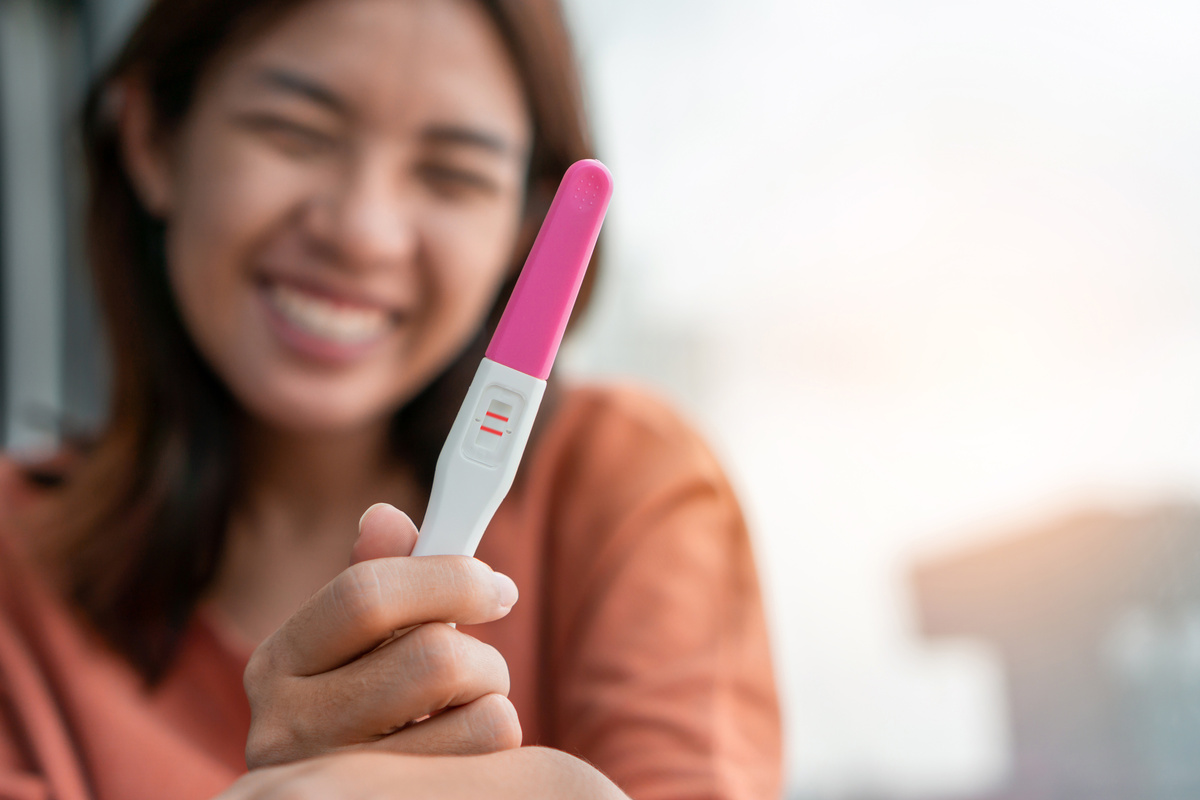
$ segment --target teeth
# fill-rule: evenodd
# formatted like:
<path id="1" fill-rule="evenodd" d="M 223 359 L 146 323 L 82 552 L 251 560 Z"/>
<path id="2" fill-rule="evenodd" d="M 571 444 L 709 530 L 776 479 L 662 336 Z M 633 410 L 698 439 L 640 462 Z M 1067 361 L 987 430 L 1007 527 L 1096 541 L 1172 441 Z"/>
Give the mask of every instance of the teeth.
<path id="1" fill-rule="evenodd" d="M 310 335 L 326 339 L 339 344 L 358 344 L 368 341 L 382 333 L 389 325 L 389 315 L 381 310 L 339 306 L 292 287 L 273 283 L 268 289 L 267 295 L 273 307 L 278 311 L 292 324 Z"/>

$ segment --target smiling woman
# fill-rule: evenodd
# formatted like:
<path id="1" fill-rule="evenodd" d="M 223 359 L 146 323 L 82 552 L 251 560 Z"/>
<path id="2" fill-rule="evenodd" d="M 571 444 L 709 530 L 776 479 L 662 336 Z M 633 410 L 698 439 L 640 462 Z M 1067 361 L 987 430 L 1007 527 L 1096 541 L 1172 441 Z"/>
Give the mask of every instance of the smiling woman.
<path id="1" fill-rule="evenodd" d="M 705 446 L 665 408 L 632 390 L 551 387 L 522 472 L 475 559 L 410 556 L 417 531 L 400 507 L 418 516 L 427 503 L 435 457 L 558 181 L 569 164 L 589 155 L 576 77 L 559 10 L 552 2 L 459 0 L 183 0 L 154 4 L 89 100 L 84 138 L 91 175 L 90 257 L 114 352 L 113 414 L 91 445 L 72 448 L 49 464 L 0 470 L 0 670 L 11 690 L 0 698 L 0 794 L 93 798 L 305 795 L 380 796 L 381 786 L 437 796 L 756 797 L 777 790 L 778 718 L 754 565 L 738 504 Z"/>
<path id="2" fill-rule="evenodd" d="M 185 324 L 198 349 L 243 406 L 276 426 L 336 428 L 386 425 L 390 411 L 413 397 L 467 345 L 508 273 L 523 208 L 524 180 L 532 129 L 517 69 L 484 9 L 473 4 L 392 2 L 342 9 L 333 4 L 313 4 L 229 55 L 207 80 L 179 137 L 160 137 L 144 93 L 132 83 L 125 96 L 126 154 L 140 198 L 160 217 L 178 219 L 166 235 L 168 274 Z M 352 51 L 329 53 L 329 40 L 356 42 Z"/>

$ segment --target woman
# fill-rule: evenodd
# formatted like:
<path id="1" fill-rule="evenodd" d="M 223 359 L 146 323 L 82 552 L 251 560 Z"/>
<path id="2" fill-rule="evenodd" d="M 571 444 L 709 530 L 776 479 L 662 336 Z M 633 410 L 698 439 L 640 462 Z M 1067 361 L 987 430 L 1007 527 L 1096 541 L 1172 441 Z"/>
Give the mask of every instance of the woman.
<path id="1" fill-rule="evenodd" d="M 778 718 L 753 563 L 738 507 L 713 459 L 669 411 L 631 391 L 553 388 L 516 484 L 473 558 L 408 558 L 417 529 L 399 509 L 421 513 L 438 449 L 563 170 L 589 153 L 574 70 L 559 11 L 551 2 L 483 0 L 175 0 L 154 4 L 89 101 L 84 141 L 91 174 L 90 257 L 110 336 L 114 377 L 111 418 L 94 445 L 23 473 L 10 464 L 0 484 L 0 796 L 73 798 L 499 796 L 753 797 L 778 790 Z"/>

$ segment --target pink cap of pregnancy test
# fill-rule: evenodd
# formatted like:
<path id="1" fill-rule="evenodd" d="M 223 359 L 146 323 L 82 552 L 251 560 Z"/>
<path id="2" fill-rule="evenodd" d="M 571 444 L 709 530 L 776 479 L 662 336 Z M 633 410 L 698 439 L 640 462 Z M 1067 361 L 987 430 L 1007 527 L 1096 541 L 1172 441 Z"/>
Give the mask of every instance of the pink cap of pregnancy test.
<path id="1" fill-rule="evenodd" d="M 612 176 L 606 167 L 597 160 L 581 160 L 566 171 L 486 353 L 488 359 L 543 380 L 549 375 L 585 272 L 593 252 L 613 189 Z"/>

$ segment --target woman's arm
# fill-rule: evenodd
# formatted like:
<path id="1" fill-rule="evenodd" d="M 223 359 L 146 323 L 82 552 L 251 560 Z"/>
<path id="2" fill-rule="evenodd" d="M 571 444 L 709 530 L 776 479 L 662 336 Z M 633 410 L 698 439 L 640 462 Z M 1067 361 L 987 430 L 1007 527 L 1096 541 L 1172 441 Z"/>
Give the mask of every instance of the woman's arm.
<path id="1" fill-rule="evenodd" d="M 606 390 L 589 393 L 578 405 L 578 416 L 586 421 L 572 448 L 576 465 L 555 489 L 560 512 L 554 520 L 554 589 L 550 604 L 553 724 L 542 741 L 586 758 L 637 800 L 696 798 L 747 800 L 778 796 L 781 766 L 780 718 L 762 602 L 749 535 L 737 501 L 721 469 L 701 440 L 669 409 L 638 393 Z"/>
<path id="2" fill-rule="evenodd" d="M 217 800 L 324 800 L 456 800 L 537 800 L 542 797 L 548 800 L 628 800 L 627 796 L 595 768 L 560 751 L 531 747 L 475 756 L 453 757 L 425 757 L 363 752 L 340 754 L 253 771 L 237 782 Z"/>

